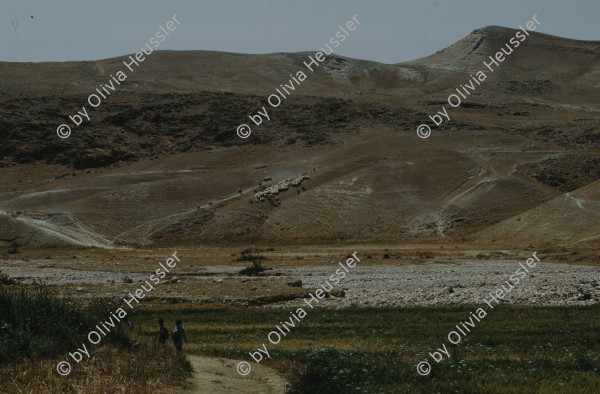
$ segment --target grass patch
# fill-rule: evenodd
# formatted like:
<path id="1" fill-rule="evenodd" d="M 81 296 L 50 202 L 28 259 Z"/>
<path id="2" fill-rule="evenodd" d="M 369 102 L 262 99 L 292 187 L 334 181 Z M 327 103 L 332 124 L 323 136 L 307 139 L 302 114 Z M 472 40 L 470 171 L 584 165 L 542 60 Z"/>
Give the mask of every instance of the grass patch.
<path id="1" fill-rule="evenodd" d="M 600 319 L 600 306 L 540 307 L 502 305 L 494 309 L 463 338 L 460 344 L 451 346 L 446 336 L 477 307 L 473 306 L 452 306 L 399 308 L 305 309 L 307 314 L 278 345 L 271 344 L 266 336 L 296 309 L 224 308 L 145 311 L 139 317 L 143 332 L 149 333 L 158 316 L 170 321 L 182 318 L 190 341 L 185 350 L 190 352 L 243 359 L 254 363 L 247 353 L 265 344 L 272 358 L 261 362 L 289 373 L 292 384 L 291 393 L 428 393 L 446 392 L 537 393 L 600 393 Z M 452 357 L 437 364 L 427 355 L 441 346 L 446 343 Z M 432 373 L 427 376 L 418 375 L 415 365 L 424 359 L 432 364 Z"/>
<path id="2" fill-rule="evenodd" d="M 190 374 L 191 367 L 185 358 L 177 358 L 170 343 L 165 348 L 154 345 L 158 318 L 164 318 L 168 329 L 173 329 L 175 320 L 182 319 L 190 342 L 184 345 L 184 352 L 241 359 L 254 363 L 248 354 L 265 344 L 272 358 L 260 362 L 285 371 L 291 380 L 290 393 L 540 393 L 600 393 L 600 322 L 599 318 L 600 306 L 544 307 L 502 305 L 495 308 L 464 337 L 459 345 L 450 345 L 446 335 L 477 306 L 454 306 L 391 308 L 306 309 L 307 315 L 275 346 L 268 341 L 268 335 L 297 309 L 231 308 L 187 308 L 156 310 L 138 308 L 130 317 L 136 328 L 134 333 L 117 334 L 114 340 L 104 339 L 100 346 L 91 349 L 93 358 L 75 365 L 71 374 L 65 378 L 53 373 L 55 364 L 84 341 L 90 326 L 105 318 L 114 306 L 77 308 L 42 291 L 11 293 L 4 289 L 0 293 L 1 346 L 4 365 L 0 367 L 4 388 L 10 392 L 69 392 L 82 387 L 87 392 L 111 391 L 113 387 L 129 392 L 160 392 L 183 382 Z M 429 357 L 443 342 L 452 356 L 437 364 Z M 416 364 L 424 360 L 431 362 L 432 372 L 427 376 L 418 375 Z M 73 340 L 68 333 L 75 327 L 78 333 Z M 28 357 L 15 362 L 15 355 Z M 53 361 L 41 356 L 55 355 Z"/>

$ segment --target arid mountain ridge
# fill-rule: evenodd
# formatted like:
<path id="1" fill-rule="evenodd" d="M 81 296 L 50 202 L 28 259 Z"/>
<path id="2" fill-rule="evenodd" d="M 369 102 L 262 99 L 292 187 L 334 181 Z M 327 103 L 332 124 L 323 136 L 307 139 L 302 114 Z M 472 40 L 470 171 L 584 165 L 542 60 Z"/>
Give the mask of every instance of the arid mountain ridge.
<path id="1" fill-rule="evenodd" d="M 152 54 L 91 116 L 91 121 L 74 128 L 70 139 L 58 139 L 55 130 L 87 102 L 88 95 L 123 67 L 125 56 L 93 62 L 40 63 L 0 63 L 0 123 L 1 147 L 0 238 L 22 237 L 23 243 L 103 246 L 223 242 L 420 241 L 465 239 L 482 242 L 587 244 L 596 242 L 600 223 L 599 187 L 600 83 L 600 41 L 576 41 L 534 32 L 470 97 L 450 113 L 451 119 L 425 140 L 416 137 L 415 128 L 447 103 L 446 98 L 515 34 L 515 30 L 499 27 L 480 28 L 455 44 L 431 56 L 405 63 L 391 65 L 333 55 L 276 109 L 270 109 L 271 121 L 255 128 L 250 139 L 240 140 L 235 127 L 267 102 L 265 98 L 297 71 L 312 52 L 251 55 L 198 51 L 160 51 Z M 255 192 L 306 172 L 310 178 L 261 202 L 254 199 Z"/>

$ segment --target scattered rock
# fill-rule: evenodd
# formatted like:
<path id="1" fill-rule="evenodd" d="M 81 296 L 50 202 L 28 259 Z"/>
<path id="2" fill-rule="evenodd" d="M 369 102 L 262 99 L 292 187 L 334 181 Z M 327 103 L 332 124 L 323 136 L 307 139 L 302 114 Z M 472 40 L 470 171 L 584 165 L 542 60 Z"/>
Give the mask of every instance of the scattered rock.
<path id="1" fill-rule="evenodd" d="M 129 277 L 125 277 L 123 280 L 124 283 L 133 283 L 133 280 Z"/>

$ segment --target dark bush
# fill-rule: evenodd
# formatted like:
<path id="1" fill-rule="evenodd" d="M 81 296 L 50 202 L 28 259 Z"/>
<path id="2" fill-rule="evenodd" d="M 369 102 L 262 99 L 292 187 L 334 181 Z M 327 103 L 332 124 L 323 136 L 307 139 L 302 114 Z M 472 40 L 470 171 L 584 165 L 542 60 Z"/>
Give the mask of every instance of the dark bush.
<path id="1" fill-rule="evenodd" d="M 15 282 L 15 281 L 1 271 L 0 272 L 0 285 L 7 285 L 14 284 Z"/>
<path id="2" fill-rule="evenodd" d="M 257 275 L 265 271 L 265 269 L 262 265 L 260 261 L 256 260 L 254 260 L 252 265 L 253 266 L 242 269 L 240 272 L 241 275 Z"/>
<path id="3" fill-rule="evenodd" d="M 108 319 L 110 313 L 116 310 L 118 306 L 99 304 L 83 308 L 79 308 L 63 298 L 42 287 L 37 287 L 32 289 L 11 290 L 4 288 L 0 288 L 0 365 L 19 361 L 23 358 L 32 356 L 49 357 L 66 352 L 71 352 L 87 341 L 87 336 L 95 325 Z M 121 330 L 116 330 L 103 339 L 104 343 L 115 342 L 123 346 L 128 344 L 129 340 Z"/>
<path id="4" fill-rule="evenodd" d="M 12 242 L 8 250 L 8 253 L 12 254 L 16 254 L 19 253 L 18 247 L 21 246 L 16 242 Z"/>

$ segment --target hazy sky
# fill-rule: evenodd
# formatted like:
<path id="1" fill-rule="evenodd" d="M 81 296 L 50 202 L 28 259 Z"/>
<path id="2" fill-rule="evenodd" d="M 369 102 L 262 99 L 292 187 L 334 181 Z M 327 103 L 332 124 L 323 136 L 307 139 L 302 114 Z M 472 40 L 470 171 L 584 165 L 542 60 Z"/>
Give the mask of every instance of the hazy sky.
<path id="1" fill-rule="evenodd" d="M 513 27 L 523 24 L 535 14 L 541 23 L 539 32 L 577 39 L 600 40 L 600 0 L 453 0 L 178 0 L 102 0 L 98 1 L 76 0 L 46 0 L 40 1 L 0 0 L 0 61 L 38 62 L 49 61 L 96 60 L 138 52 L 158 30 L 158 26 L 176 15 L 181 24 L 161 45 L 159 49 L 186 50 L 213 50 L 243 53 L 293 52 L 319 50 L 339 29 L 336 25 L 344 23 L 356 14 L 361 26 L 334 51 L 340 55 L 389 63 L 401 62 L 429 55 L 459 40 L 475 29 L 490 25 Z"/>

